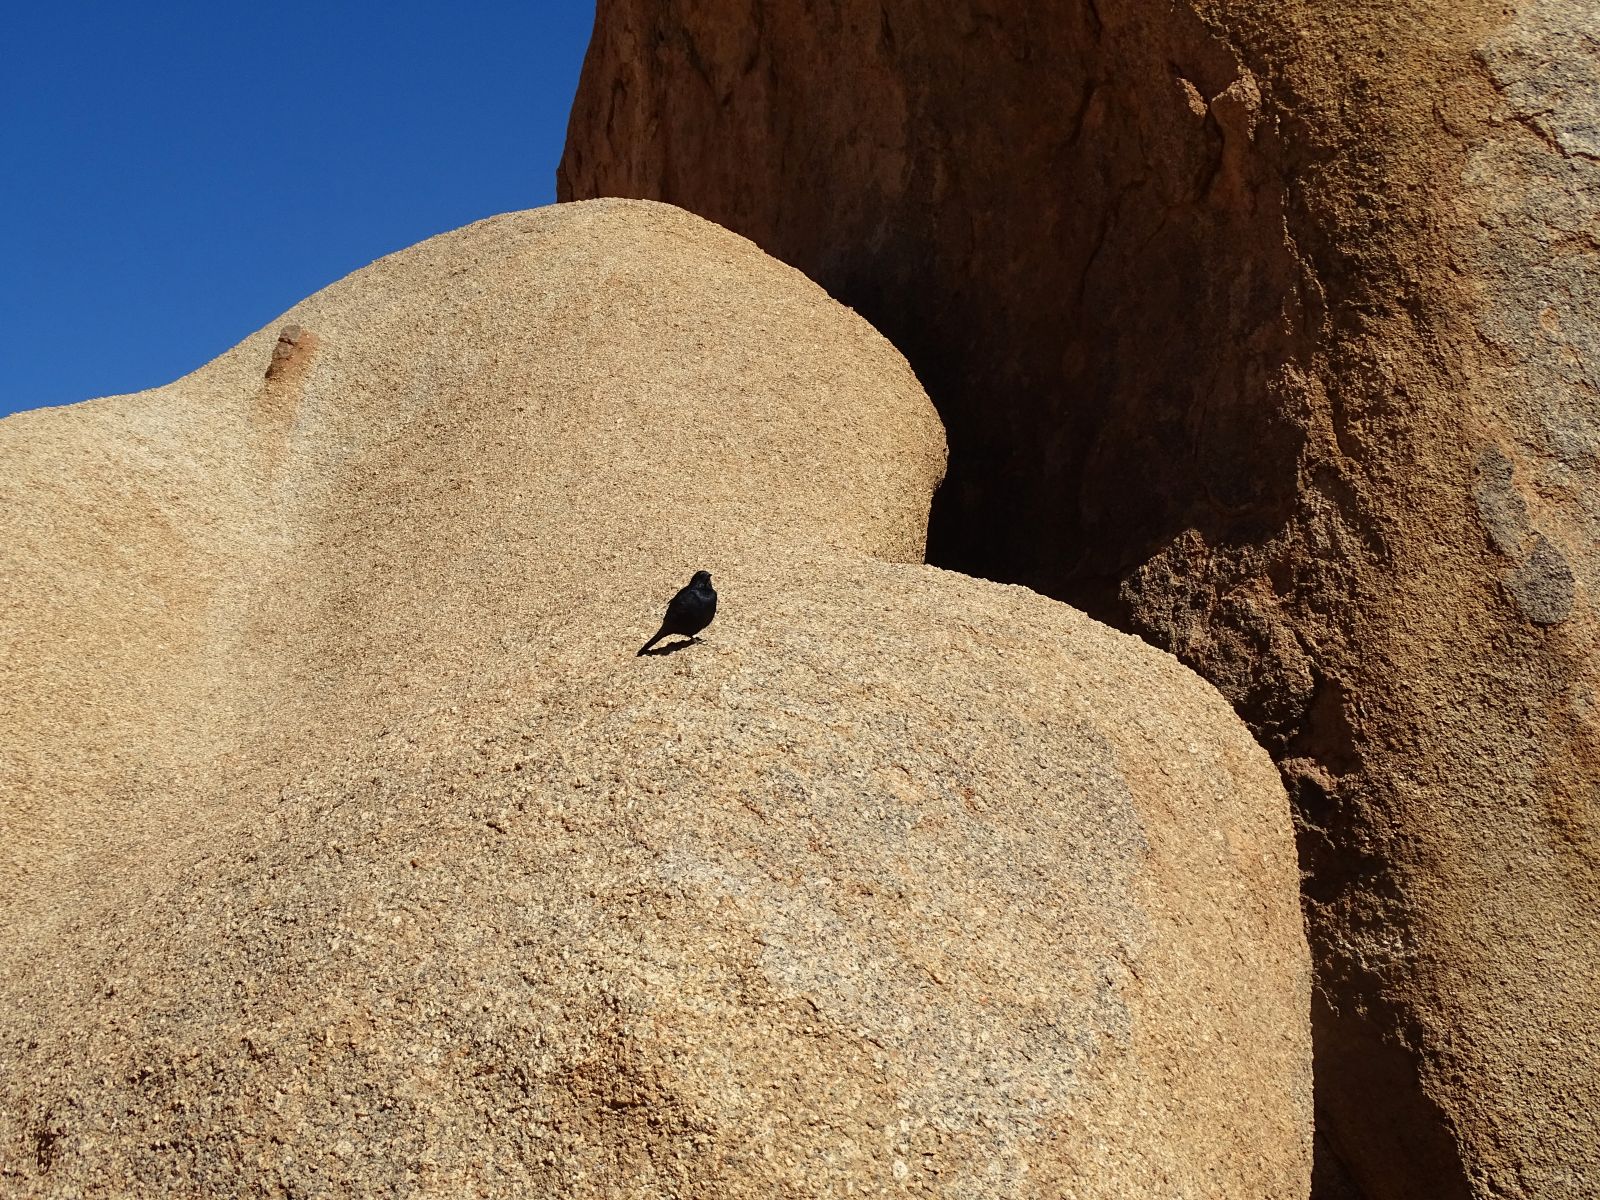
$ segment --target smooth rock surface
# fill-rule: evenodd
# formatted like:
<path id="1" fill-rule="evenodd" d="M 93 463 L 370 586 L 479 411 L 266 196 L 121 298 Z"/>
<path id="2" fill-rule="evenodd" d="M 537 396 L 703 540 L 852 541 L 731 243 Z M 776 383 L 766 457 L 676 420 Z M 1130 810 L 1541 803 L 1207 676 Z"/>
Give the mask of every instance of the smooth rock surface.
<path id="1" fill-rule="evenodd" d="M 0 422 L 14 596 L 5 634 L 32 657 L 7 683 L 8 885 L 0 954 L 0 1180 L 26 1195 L 806 1196 L 897 1191 L 953 1196 L 1304 1196 L 1310 1171 L 1309 980 L 1287 803 L 1270 761 L 1216 692 L 1170 657 L 1040 595 L 916 565 L 944 447 L 934 412 L 901 358 L 866 324 L 740 238 L 664 205 L 605 202 L 499 217 L 389 257 L 318 294 L 220 360 L 168 388 Z M 671 592 L 697 567 L 712 570 L 722 605 L 701 643 L 635 658 Z M 42 698 L 67 680 L 83 701 L 52 710 Z"/>

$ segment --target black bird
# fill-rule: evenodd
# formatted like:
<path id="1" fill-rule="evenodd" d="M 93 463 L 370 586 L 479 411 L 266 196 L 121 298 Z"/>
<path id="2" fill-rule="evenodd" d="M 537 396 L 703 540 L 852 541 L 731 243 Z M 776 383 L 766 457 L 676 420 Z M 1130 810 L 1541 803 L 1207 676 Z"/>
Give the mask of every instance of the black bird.
<path id="1" fill-rule="evenodd" d="M 669 603 L 660 630 L 641 647 L 636 656 L 643 656 L 662 638 L 676 634 L 694 639 L 697 634 L 708 626 L 716 613 L 717 595 L 712 586 L 710 573 L 702 570 L 695 573 L 688 586 L 680 590 Z"/>

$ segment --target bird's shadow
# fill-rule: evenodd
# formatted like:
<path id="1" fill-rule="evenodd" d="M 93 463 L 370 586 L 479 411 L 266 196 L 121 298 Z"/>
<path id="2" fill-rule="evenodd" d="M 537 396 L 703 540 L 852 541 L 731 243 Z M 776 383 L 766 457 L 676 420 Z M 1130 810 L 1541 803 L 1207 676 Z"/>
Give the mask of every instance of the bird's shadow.
<path id="1" fill-rule="evenodd" d="M 657 646 L 645 651 L 644 656 L 663 656 L 672 654 L 687 648 L 692 645 L 700 643 L 702 639 L 698 637 L 692 637 L 687 639 Z"/>

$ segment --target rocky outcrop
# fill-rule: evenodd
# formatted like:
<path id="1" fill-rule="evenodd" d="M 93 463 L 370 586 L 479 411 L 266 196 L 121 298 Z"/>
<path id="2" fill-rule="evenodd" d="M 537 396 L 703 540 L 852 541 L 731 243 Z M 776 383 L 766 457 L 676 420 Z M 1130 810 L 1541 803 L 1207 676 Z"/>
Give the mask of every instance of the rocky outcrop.
<path id="1" fill-rule="evenodd" d="M 1600 793 L 1600 719 L 1596 701 L 1600 286 L 1596 262 L 1597 27 L 1594 7 L 1568 0 L 1446 6 L 1118 0 L 1049 8 L 1000 0 L 937 7 L 912 0 L 816 6 L 737 0 L 686 7 L 604 0 L 572 119 L 560 193 L 660 197 L 742 231 L 859 309 L 905 351 L 945 419 L 953 457 L 929 534 L 932 561 L 1037 587 L 1171 649 L 1222 689 L 1278 760 L 1296 807 L 1315 960 L 1319 1114 L 1330 1166 L 1370 1197 L 1579 1196 L 1600 1182 L 1600 1055 L 1591 967 L 1600 951 L 1595 802 Z"/>
<path id="2" fill-rule="evenodd" d="M 1310 1171 L 1309 980 L 1287 803 L 1271 763 L 1217 693 L 1170 657 L 1034 593 L 920 566 L 928 502 L 945 463 L 938 419 L 902 359 L 866 324 L 743 240 L 664 205 L 604 202 L 499 217 L 387 258 L 320 293 L 216 362 L 168 388 L 0 422 L 11 605 L 4 633 L 26 666 L 6 677 L 8 878 L 0 944 L 0 1178 L 23 1195 L 372 1194 L 808 1196 L 890 1190 L 965 1196 L 1304 1196 Z M 635 658 L 671 590 L 698 567 L 713 570 L 723 608 L 702 642 L 682 652 Z"/>

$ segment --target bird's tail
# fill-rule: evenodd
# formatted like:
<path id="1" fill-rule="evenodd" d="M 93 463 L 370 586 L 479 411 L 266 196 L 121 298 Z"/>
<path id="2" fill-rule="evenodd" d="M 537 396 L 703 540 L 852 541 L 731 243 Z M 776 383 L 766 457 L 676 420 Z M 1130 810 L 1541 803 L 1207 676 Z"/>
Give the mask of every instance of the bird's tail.
<path id="1" fill-rule="evenodd" d="M 663 627 L 643 645 L 635 656 L 642 656 L 648 652 L 653 646 L 665 636 L 668 631 Z"/>

